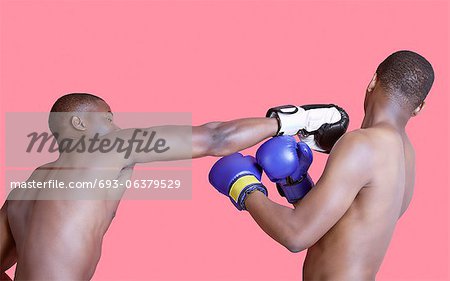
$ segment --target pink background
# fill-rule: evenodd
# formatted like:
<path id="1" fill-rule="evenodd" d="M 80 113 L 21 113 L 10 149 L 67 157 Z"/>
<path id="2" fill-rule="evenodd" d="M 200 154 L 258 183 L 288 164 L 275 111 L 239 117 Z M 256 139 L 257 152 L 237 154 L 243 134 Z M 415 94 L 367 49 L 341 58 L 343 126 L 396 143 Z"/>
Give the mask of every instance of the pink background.
<path id="1" fill-rule="evenodd" d="M 115 111 L 191 111 L 195 125 L 211 121 L 263 115 L 268 107 L 289 103 L 299 104 L 333 102 L 345 107 L 351 116 L 350 129 L 358 128 L 363 116 L 362 106 L 365 88 L 377 66 L 388 54 L 400 49 L 409 49 L 419 52 L 432 62 L 436 74 L 436 81 L 421 115 L 411 121 L 408 129 L 417 154 L 416 191 L 408 212 L 399 222 L 391 245 L 378 275 L 378 280 L 448 280 L 449 188 L 448 174 L 449 162 L 448 112 L 449 76 L 449 4 L 444 1 L 401 1 L 385 2 L 328 1 L 324 2 L 299 1 L 13 1 L 1 0 L 0 53 L 1 130 L 4 135 L 4 111 L 47 111 L 56 98 L 65 93 L 79 91 L 90 92 L 104 97 Z M 292 254 L 265 235 L 245 212 L 237 212 L 227 198 L 219 195 L 207 182 L 207 173 L 216 158 L 210 157 L 193 161 L 193 199 L 189 201 L 122 201 L 117 215 L 104 240 L 103 255 L 93 280 L 300 280 L 304 253 Z M 311 175 L 317 180 L 323 168 L 325 157 L 317 154 Z M 272 188 L 269 195 L 278 202 L 285 203 Z M 4 141 L 1 137 L 2 159 L 4 154 Z"/>

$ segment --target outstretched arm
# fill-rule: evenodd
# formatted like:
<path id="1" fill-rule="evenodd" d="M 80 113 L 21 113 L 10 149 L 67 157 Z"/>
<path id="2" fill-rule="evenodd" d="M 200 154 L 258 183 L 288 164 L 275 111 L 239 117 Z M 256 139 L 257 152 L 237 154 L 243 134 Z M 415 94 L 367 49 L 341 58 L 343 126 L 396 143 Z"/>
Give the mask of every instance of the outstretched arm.
<path id="1" fill-rule="evenodd" d="M 260 227 L 275 240 L 293 252 L 299 252 L 313 245 L 329 230 L 336 224 L 349 208 L 361 188 L 370 182 L 370 174 L 372 162 L 368 138 L 357 132 L 352 132 L 345 135 L 337 142 L 330 155 L 323 173 L 316 185 L 304 198 L 295 204 L 295 210 L 275 203 L 260 192 L 253 192 L 246 199 L 245 206 Z"/>
<path id="2" fill-rule="evenodd" d="M 225 156 L 252 146 L 267 138 L 274 136 L 277 132 L 278 128 L 278 124 L 275 118 L 246 118 L 244 119 L 239 119 L 226 122 L 214 122 L 205 124 L 197 127 L 193 127 L 192 134 L 193 143 L 192 144 L 193 149 L 192 158 L 207 156 Z"/>
<path id="3" fill-rule="evenodd" d="M 16 263 L 17 259 L 16 249 L 15 242 L 12 236 L 7 216 L 7 206 L 8 202 L 6 201 L 2 208 L 0 210 L 0 274 L 1 280 L 11 280 L 5 272 L 9 268 Z"/>
<path id="4" fill-rule="evenodd" d="M 278 124 L 276 118 L 246 118 L 223 122 L 213 122 L 198 126 L 160 126 L 140 129 L 139 138 L 145 142 L 153 132 L 155 144 L 159 140 L 159 150 L 164 152 L 158 153 L 154 151 L 149 153 L 143 152 L 136 152 L 135 148 L 128 159 L 128 165 L 147 162 L 177 160 L 195 158 L 207 156 L 224 156 L 252 146 L 265 139 L 275 135 L 278 129 Z M 106 136 L 111 139 L 118 138 L 127 140 L 131 139 L 136 129 L 123 129 Z M 146 137 L 142 137 L 145 131 Z"/>

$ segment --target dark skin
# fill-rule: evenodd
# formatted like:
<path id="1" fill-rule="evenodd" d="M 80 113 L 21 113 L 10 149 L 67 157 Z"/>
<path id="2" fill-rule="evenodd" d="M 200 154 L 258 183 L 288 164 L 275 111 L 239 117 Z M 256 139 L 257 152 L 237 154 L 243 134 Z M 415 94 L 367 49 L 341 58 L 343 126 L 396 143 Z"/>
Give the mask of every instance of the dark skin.
<path id="1" fill-rule="evenodd" d="M 7 200 L 0 212 L 1 273 L 2 280 L 10 280 L 5 271 L 17 262 L 15 280 L 87 280 L 92 277 L 100 257 L 103 237 L 111 223 L 124 190 L 114 191 L 105 190 L 100 196 L 100 200 Z M 70 181 L 117 180 L 122 183 L 130 179 L 134 165 L 138 163 L 196 158 L 207 156 L 223 156 L 246 148 L 276 134 L 278 127 L 276 119 L 268 118 L 249 118 L 223 122 L 214 122 L 198 126 L 161 126 L 142 129 L 149 132 L 154 131 L 159 138 L 164 138 L 170 148 L 166 153 L 132 153 L 128 159 L 122 154 L 115 151 L 108 153 L 77 153 L 63 152 L 55 162 L 46 164 L 36 169 L 27 181 L 40 181 L 57 180 L 65 182 Z M 75 139 L 85 135 L 91 137 L 96 133 L 100 133 L 102 138 L 114 138 L 130 139 L 133 133 L 131 129 L 120 130 L 114 123 L 111 111 L 107 103 L 99 102 L 90 107 L 87 112 L 78 113 L 71 117 L 71 126 L 64 127 L 63 135 Z M 15 189 L 10 195 L 18 199 L 25 197 L 39 198 L 41 190 L 29 192 Z"/>
<path id="2" fill-rule="evenodd" d="M 1 244 L 0 259 L 1 263 L 0 264 L 0 280 L 11 280 L 5 272 L 7 269 L 14 265 L 17 259 L 17 256 L 15 242 L 12 235 L 9 225 L 8 218 L 6 210 L 7 210 L 7 201 L 0 210 L 0 246 Z"/>
<path id="3" fill-rule="evenodd" d="M 365 115 L 361 129 L 347 133 L 338 141 L 332 150 L 323 173 L 313 189 L 301 200 L 295 204 L 293 209 L 275 203 L 259 192 L 253 192 L 245 201 L 247 210 L 262 229 L 275 240 L 294 253 L 308 249 L 303 268 L 303 280 L 374 280 L 386 252 L 398 219 L 406 210 L 413 194 L 415 171 L 414 151 L 405 131 L 405 127 L 410 117 L 417 115 L 422 108 L 422 104 L 412 112 L 396 104 L 387 98 L 375 75 L 366 90 Z"/>

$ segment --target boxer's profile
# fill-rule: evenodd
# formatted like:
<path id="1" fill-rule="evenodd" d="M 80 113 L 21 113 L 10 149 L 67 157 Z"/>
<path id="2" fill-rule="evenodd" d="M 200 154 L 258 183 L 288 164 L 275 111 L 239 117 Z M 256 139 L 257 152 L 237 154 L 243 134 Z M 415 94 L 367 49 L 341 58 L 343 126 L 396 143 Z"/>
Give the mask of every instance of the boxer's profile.
<path id="1" fill-rule="evenodd" d="M 259 148 L 255 158 L 237 153 L 222 158 L 211 168 L 210 181 L 213 186 L 231 199 L 239 209 L 246 209 L 262 229 L 275 240 L 294 253 L 308 249 L 303 268 L 303 280 L 374 280 L 390 242 L 397 221 L 407 209 L 413 194 L 415 173 L 415 159 L 414 150 L 404 129 L 410 118 L 417 115 L 421 109 L 434 81 L 434 73 L 431 64 L 419 54 L 409 51 L 400 51 L 392 54 L 379 65 L 367 89 L 364 104 L 365 115 L 360 129 L 344 134 L 333 147 L 322 175 L 315 186 L 307 173 L 312 157 L 311 149 L 302 142 L 297 143 L 293 137 L 283 136 L 270 139 Z M 267 189 L 260 183 L 262 169 L 271 181 L 275 182 L 278 190 L 289 202 L 294 204 L 294 209 L 277 204 L 267 198 Z"/>
<path id="2" fill-rule="evenodd" d="M 206 156 L 223 156 L 251 146 L 289 128 L 284 134 L 294 134 L 300 131 L 311 133 L 309 137 L 310 144 L 318 150 L 331 150 L 330 143 L 320 141 L 319 137 L 327 132 L 323 130 L 315 132 L 318 128 L 339 124 L 341 131 L 331 131 L 326 138 L 337 139 L 347 130 L 348 118 L 345 111 L 336 106 L 326 105 L 312 109 L 307 108 L 289 118 L 281 120 L 276 118 L 254 118 L 240 119 L 227 122 L 213 122 L 198 126 L 179 126 L 175 125 L 141 128 L 141 132 L 152 132 L 165 141 L 165 147 L 170 147 L 161 153 L 146 153 L 133 150 L 129 156 L 120 151 L 103 152 L 99 151 L 71 151 L 63 149 L 62 139 L 77 140 L 99 136 L 100 140 L 114 139 L 131 140 L 136 129 L 120 129 L 115 125 L 110 107 L 104 100 L 94 95 L 82 93 L 64 95 L 54 103 L 49 116 L 49 127 L 53 134 L 58 135 L 59 155 L 56 161 L 41 166 L 33 172 L 28 181 L 43 182 L 51 180 L 70 181 L 116 180 L 123 183 L 130 178 L 135 164 L 147 162 L 195 158 Z M 17 262 L 15 280 L 87 280 L 92 277 L 101 254 L 102 240 L 117 210 L 122 190 L 116 199 L 111 201 L 111 191 L 103 190 L 96 194 L 96 200 L 37 200 L 44 198 L 45 190 L 30 190 L 14 189 L 1 209 L 0 216 L 0 255 L 2 280 L 10 280 L 5 271 Z"/>

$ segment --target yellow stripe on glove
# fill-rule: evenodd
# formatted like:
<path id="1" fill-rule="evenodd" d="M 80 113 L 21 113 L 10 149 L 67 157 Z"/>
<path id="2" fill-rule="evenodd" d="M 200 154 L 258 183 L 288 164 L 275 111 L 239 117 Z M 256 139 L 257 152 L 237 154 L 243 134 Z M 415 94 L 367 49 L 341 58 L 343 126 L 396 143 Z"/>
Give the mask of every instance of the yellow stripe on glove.
<path id="1" fill-rule="evenodd" d="M 238 202 L 238 199 L 240 194 L 244 188 L 252 184 L 259 183 L 261 182 L 254 176 L 252 175 L 247 175 L 242 177 L 241 177 L 237 180 L 233 184 L 230 189 L 229 194 L 230 197 L 236 202 Z"/>

